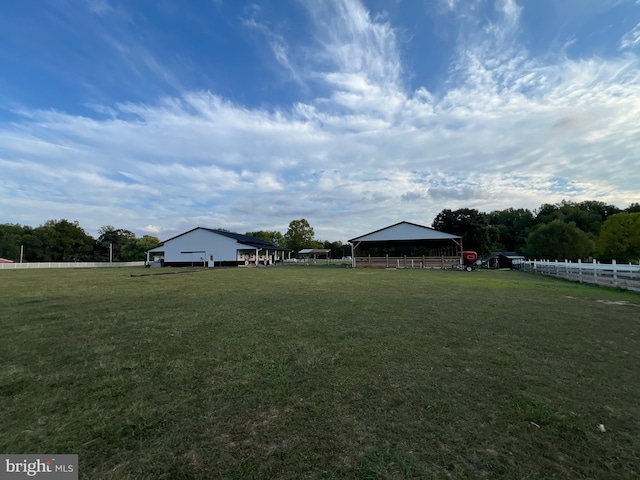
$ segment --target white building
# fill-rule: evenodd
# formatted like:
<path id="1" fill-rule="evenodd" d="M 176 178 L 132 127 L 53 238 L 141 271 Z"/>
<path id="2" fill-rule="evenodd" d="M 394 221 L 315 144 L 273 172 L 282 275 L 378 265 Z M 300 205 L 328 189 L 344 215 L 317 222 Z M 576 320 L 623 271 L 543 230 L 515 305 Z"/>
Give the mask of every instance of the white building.
<path id="1" fill-rule="evenodd" d="M 257 264 L 269 265 L 284 258 L 285 253 L 289 254 L 290 250 L 257 238 L 236 233 L 200 227 L 191 230 L 164 241 L 158 246 L 147 251 L 147 265 L 156 266 L 194 266 L 198 265 L 210 267 L 219 266 L 231 266 Z"/>

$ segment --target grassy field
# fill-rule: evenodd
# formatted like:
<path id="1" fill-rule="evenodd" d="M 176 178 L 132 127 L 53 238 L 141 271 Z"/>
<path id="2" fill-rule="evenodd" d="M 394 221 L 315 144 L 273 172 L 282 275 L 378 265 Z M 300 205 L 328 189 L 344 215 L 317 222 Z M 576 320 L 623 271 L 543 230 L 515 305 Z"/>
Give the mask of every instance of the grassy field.
<path id="1" fill-rule="evenodd" d="M 142 269 L 0 271 L 0 450 L 4 453 L 79 453 L 81 479 L 304 478 L 400 479 L 404 478 L 635 479 L 640 478 L 640 295 L 508 271 L 361 270 L 332 267 L 279 267 L 275 268 L 221 269 L 181 274 L 134 277 L 130 275 L 159 272 Z"/>

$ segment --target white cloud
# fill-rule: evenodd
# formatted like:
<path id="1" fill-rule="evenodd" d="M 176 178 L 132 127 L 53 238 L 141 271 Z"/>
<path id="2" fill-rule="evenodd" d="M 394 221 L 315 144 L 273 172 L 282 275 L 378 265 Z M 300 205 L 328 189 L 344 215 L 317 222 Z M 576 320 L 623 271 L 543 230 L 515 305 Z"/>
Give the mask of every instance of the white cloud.
<path id="1" fill-rule="evenodd" d="M 558 59 L 552 64 L 533 57 L 517 40 L 521 11 L 515 0 L 497 2 L 497 21 L 479 26 L 461 40 L 445 91 L 437 95 L 422 87 L 410 92 L 403 84 L 398 39 L 388 20 L 375 20 L 358 1 L 337 1 L 305 4 L 317 26 L 315 50 L 308 65 L 291 65 L 291 72 L 305 71 L 304 80 L 319 78 L 328 89 L 312 100 L 277 109 L 252 108 L 234 103 L 213 92 L 188 91 L 147 104 L 96 105 L 95 110 L 109 113 L 107 118 L 96 119 L 50 110 L 24 110 L 22 119 L 0 125 L 0 210 L 11 213 L 10 220 L 35 225 L 49 218 L 77 219 L 90 232 L 106 224 L 167 237 L 197 225 L 228 228 L 240 231 L 285 228 L 291 219 L 306 217 L 321 238 L 344 239 L 405 219 L 428 225 L 442 208 L 472 207 L 487 210 L 511 207 L 534 207 L 566 198 L 603 200 L 622 206 L 640 199 L 640 164 L 640 63 L 633 53 L 617 58 Z M 287 67 L 288 51 L 284 46 L 279 63 Z M 450 0 L 450 8 L 463 8 Z"/>
<path id="2" fill-rule="evenodd" d="M 160 226 L 150 224 L 142 227 L 139 227 L 138 229 L 148 235 L 158 235 L 162 233 L 164 229 Z"/>
<path id="3" fill-rule="evenodd" d="M 638 23 L 632 30 L 628 32 L 621 38 L 620 43 L 620 49 L 632 49 L 640 46 L 640 23 Z"/>

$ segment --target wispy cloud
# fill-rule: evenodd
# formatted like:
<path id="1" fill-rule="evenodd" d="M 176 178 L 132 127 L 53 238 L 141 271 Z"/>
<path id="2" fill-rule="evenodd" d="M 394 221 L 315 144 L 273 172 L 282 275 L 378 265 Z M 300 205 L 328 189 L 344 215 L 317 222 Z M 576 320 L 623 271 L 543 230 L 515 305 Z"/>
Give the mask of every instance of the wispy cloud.
<path id="1" fill-rule="evenodd" d="M 522 10 L 515 0 L 498 0 L 490 20 L 478 15 L 471 3 L 448 1 L 446 5 L 472 29 L 460 35 L 444 91 L 431 93 L 424 86 L 412 89 L 403 80 L 405 72 L 397 31 L 387 18 L 371 14 L 360 1 L 304 2 L 314 27 L 312 39 L 300 47 L 307 55 L 290 55 L 290 44 L 255 12 L 245 12 L 244 23 L 266 37 L 278 65 L 305 84 L 322 86 L 310 99 L 276 107 L 245 106 L 212 91 L 186 89 L 176 84 L 176 92 L 150 102 L 93 104 L 94 117 L 44 109 L 22 109 L 17 120 L 0 124 L 0 209 L 11 213 L 12 222 L 35 223 L 33 219 L 72 217 L 92 231 L 105 224 L 166 236 L 199 224 L 240 230 L 285 228 L 290 219 L 308 217 L 320 237 L 345 238 L 404 219 L 428 224 L 442 208 L 474 207 L 486 210 L 522 206 L 531 208 L 565 198 L 602 200 L 623 206 L 639 199 L 640 167 L 640 61 L 631 50 L 619 57 L 572 60 L 562 54 L 551 61 L 533 56 L 519 40 Z M 143 59 L 145 50 L 133 45 L 123 46 L 122 56 L 153 70 Z M 158 76 L 168 67 L 158 62 Z"/>
<path id="2" fill-rule="evenodd" d="M 628 32 L 621 38 L 620 43 L 620 49 L 631 49 L 640 46 L 640 23 L 638 23 L 632 30 Z"/>
<path id="3" fill-rule="evenodd" d="M 262 34 L 266 39 L 269 45 L 274 58 L 285 70 L 288 74 L 290 79 L 299 84 L 303 84 L 303 80 L 296 67 L 290 58 L 289 45 L 283 36 L 277 33 L 269 26 L 267 22 L 261 19 L 261 9 L 256 3 L 245 7 L 245 15 L 242 20 L 244 25 L 249 28 L 254 29 Z"/>

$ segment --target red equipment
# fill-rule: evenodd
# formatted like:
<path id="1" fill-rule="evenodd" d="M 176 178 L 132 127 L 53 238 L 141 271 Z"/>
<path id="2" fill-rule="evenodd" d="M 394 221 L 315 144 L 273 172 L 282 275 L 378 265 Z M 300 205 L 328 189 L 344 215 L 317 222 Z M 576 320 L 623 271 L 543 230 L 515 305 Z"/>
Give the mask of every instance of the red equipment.
<path id="1" fill-rule="evenodd" d="M 463 251 L 462 253 L 464 268 L 468 271 L 472 271 L 475 267 L 476 263 L 478 259 L 478 255 L 477 252 L 473 251 Z"/>

